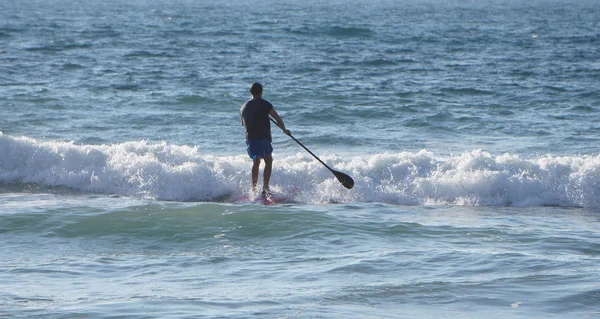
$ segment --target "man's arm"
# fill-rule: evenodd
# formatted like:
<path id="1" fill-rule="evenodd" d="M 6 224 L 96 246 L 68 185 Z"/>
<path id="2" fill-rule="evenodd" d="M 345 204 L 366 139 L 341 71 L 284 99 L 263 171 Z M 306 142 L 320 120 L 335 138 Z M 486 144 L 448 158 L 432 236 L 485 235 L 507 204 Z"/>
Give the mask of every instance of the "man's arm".
<path id="1" fill-rule="evenodd" d="M 274 108 L 272 108 L 269 113 L 275 120 L 280 129 L 287 135 L 289 135 L 291 134 L 289 130 L 287 130 L 283 121 Z"/>
<path id="2" fill-rule="evenodd" d="M 241 125 L 245 127 L 244 119 L 243 115 L 243 111 L 246 105 L 245 103 L 240 109 L 240 111 Z"/>

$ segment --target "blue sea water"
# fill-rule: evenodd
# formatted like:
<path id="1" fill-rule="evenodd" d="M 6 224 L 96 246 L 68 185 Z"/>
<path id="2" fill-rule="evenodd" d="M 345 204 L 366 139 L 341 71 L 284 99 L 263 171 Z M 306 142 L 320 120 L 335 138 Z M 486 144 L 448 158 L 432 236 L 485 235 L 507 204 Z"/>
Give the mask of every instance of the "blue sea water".
<path id="1" fill-rule="evenodd" d="M 212 2 L 200 0 L 72 1 L 0 0 L 0 301 L 0 318 L 597 318 L 600 314 L 600 136 L 600 3 L 592 0 L 477 1 L 459 0 L 241 1 Z M 272 189 L 287 202 L 269 206 L 234 201 L 249 192 L 251 162 L 245 154 L 244 134 L 238 112 L 252 82 L 259 82 L 295 137 L 333 168 L 354 177 L 355 187 L 349 190 L 290 138 L 273 127 L 274 163 Z"/>

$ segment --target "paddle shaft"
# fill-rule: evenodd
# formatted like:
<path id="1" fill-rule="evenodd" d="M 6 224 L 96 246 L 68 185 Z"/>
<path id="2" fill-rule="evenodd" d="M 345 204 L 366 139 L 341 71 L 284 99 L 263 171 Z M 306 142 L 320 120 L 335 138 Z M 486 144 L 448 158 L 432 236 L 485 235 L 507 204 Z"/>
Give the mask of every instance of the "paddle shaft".
<path id="1" fill-rule="evenodd" d="M 354 181 L 351 177 L 346 174 L 336 171 L 331 168 L 317 156 L 304 145 L 299 141 L 290 133 L 289 135 L 292 139 L 309 153 L 323 165 L 331 172 L 335 175 L 337 179 L 341 182 L 343 186 L 349 189 L 351 189 L 354 185 Z M 275 120 L 270 117 L 268 118 L 279 127 L 279 125 Z"/>
<path id="2" fill-rule="evenodd" d="M 336 173 L 334 172 L 337 172 L 332 169 L 324 162 L 317 156 L 291 134 L 288 135 L 292 138 L 292 139 L 309 153 L 322 164 L 330 171 Z M 279 127 L 278 123 L 273 119 L 271 118 L 269 119 Z"/>

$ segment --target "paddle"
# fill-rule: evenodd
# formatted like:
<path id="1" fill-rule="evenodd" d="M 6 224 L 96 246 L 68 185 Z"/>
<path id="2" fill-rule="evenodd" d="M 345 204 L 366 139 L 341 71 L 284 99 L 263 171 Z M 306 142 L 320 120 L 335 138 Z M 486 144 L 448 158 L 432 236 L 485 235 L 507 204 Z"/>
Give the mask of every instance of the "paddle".
<path id="1" fill-rule="evenodd" d="M 354 180 L 348 175 L 338 171 L 336 171 L 331 168 L 318 157 L 299 141 L 291 134 L 288 135 L 303 148 L 322 164 L 330 171 L 331 171 L 338 180 L 344 187 L 348 189 L 352 189 L 354 185 Z M 273 119 L 269 117 L 270 120 L 278 126 L 279 126 L 277 122 Z"/>

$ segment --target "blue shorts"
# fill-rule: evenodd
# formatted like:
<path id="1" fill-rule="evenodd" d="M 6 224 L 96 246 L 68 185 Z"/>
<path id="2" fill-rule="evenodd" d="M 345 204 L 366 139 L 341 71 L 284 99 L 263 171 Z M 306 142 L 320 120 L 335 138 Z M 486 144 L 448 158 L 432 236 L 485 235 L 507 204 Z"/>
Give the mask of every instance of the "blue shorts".
<path id="1" fill-rule="evenodd" d="M 267 138 L 262 140 L 246 140 L 247 150 L 248 154 L 252 159 L 263 158 L 270 155 L 273 151 L 271 143 Z"/>

